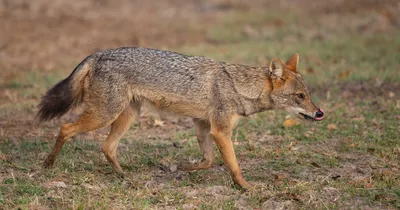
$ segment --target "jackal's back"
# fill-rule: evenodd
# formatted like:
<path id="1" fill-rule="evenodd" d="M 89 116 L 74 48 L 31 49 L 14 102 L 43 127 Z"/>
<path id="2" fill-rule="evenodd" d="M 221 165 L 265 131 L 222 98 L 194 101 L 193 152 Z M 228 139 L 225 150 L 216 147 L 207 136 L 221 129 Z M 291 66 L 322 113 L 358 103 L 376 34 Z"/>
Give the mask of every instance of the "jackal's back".
<path id="1" fill-rule="evenodd" d="M 135 48 L 121 48 L 100 52 L 96 56 L 98 59 L 95 69 L 95 73 L 103 77 L 109 74 L 120 75 L 131 84 L 137 86 L 144 85 L 148 87 L 157 89 L 162 88 L 163 91 L 186 94 L 191 90 L 197 91 L 201 89 L 197 84 L 202 84 L 206 79 L 213 67 L 217 66 L 217 62 L 204 57 L 193 56 L 189 56 L 173 52 L 161 50 L 144 48 Z"/>

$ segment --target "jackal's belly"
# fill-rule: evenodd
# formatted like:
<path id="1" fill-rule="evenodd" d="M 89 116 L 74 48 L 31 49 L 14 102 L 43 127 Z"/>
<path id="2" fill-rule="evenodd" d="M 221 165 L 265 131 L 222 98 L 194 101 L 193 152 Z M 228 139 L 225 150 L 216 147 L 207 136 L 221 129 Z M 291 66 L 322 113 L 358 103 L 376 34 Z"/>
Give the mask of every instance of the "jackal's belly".
<path id="1" fill-rule="evenodd" d="M 208 104 L 207 95 L 199 93 L 198 94 L 190 93 L 187 94 L 175 93 L 167 91 L 140 88 L 135 90 L 133 94 L 137 97 L 146 102 L 155 108 L 162 111 L 174 114 L 181 115 L 194 118 L 199 118 L 203 119 L 207 118 L 208 114 L 207 108 Z"/>
<path id="2" fill-rule="evenodd" d="M 206 110 L 192 104 L 178 103 L 171 103 L 168 105 L 162 105 L 156 102 L 151 104 L 158 109 L 162 111 L 164 111 L 173 114 L 185 116 L 195 118 L 205 119 L 207 115 L 207 114 Z"/>

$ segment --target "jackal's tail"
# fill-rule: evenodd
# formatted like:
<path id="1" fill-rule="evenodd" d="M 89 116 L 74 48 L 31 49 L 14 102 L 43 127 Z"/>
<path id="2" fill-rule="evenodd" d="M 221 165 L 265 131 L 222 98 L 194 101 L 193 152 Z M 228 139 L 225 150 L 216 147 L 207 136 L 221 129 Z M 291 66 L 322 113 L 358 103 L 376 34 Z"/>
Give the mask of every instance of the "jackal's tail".
<path id="1" fill-rule="evenodd" d="M 63 80 L 58 83 L 47 91 L 46 95 L 42 97 L 41 101 L 38 107 L 39 109 L 37 116 L 40 122 L 50 120 L 57 117 L 60 117 L 69 111 L 69 110 L 82 102 L 84 82 L 89 72 L 93 67 L 93 59 L 89 56 L 79 64 L 69 76 Z"/>

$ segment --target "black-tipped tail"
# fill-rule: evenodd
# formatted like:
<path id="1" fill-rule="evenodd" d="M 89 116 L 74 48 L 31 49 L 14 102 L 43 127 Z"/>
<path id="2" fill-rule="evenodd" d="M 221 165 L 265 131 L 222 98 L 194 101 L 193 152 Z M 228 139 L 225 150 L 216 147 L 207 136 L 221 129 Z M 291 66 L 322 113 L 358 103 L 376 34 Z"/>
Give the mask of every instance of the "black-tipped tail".
<path id="1" fill-rule="evenodd" d="M 60 117 L 66 113 L 72 108 L 74 103 L 72 90 L 70 86 L 71 76 L 70 76 L 65 79 L 61 81 L 54 86 L 47 92 L 45 96 L 43 96 L 41 101 L 38 107 L 39 109 L 37 116 L 39 118 L 40 122 L 50 120 L 57 117 Z"/>
<path id="2" fill-rule="evenodd" d="M 83 92 L 83 84 L 85 79 L 89 72 L 92 68 L 93 64 L 93 60 L 91 56 L 88 56 L 76 67 L 69 77 L 61 81 L 51 88 L 42 99 L 38 107 L 39 109 L 37 116 L 40 122 L 46 121 L 58 117 L 60 117 L 66 113 L 72 108 L 82 102 Z"/>

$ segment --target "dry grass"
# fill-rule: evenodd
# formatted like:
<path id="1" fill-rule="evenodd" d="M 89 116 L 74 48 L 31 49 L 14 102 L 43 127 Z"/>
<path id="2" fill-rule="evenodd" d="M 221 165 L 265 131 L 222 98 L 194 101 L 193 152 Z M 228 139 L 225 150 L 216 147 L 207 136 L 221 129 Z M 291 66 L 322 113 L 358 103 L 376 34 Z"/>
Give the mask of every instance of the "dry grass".
<path id="1" fill-rule="evenodd" d="M 379 2 L 370 0 L 358 7 L 338 1 L 322 1 L 312 5 L 309 0 L 288 1 L 278 4 L 274 1 L 203 1 L 167 1 L 160 3 L 137 1 L 133 7 L 131 1 L 82 1 L 77 4 L 67 4 L 63 1 L 21 1 L 0 1 L 1 27 L 10 33 L 0 33 L 0 64 L 2 69 L 0 83 L 0 209 L 144 209 L 370 209 L 400 209 L 400 134 L 400 87 L 399 20 L 397 16 L 399 5 L 394 1 Z M 200 155 L 190 119 L 158 115 L 146 110 L 124 138 L 118 149 L 119 160 L 127 175 L 123 180 L 114 174 L 99 148 L 109 128 L 76 136 L 65 145 L 53 169 L 45 170 L 40 166 L 53 144 L 59 124 L 76 119 L 79 109 L 59 119 L 37 126 L 34 120 L 37 104 L 46 89 L 69 74 L 74 65 L 90 52 L 124 45 L 137 45 L 171 49 L 190 54 L 202 55 L 231 62 L 266 65 L 272 56 L 285 58 L 299 51 L 301 71 L 310 85 L 316 102 L 327 111 L 327 119 L 319 123 L 304 123 L 287 129 L 282 126 L 286 113 L 279 111 L 266 112 L 241 120 L 232 139 L 245 177 L 255 186 L 252 191 L 244 192 L 233 185 L 219 155 L 213 169 L 189 173 L 174 170 L 179 161 L 198 159 Z"/>

